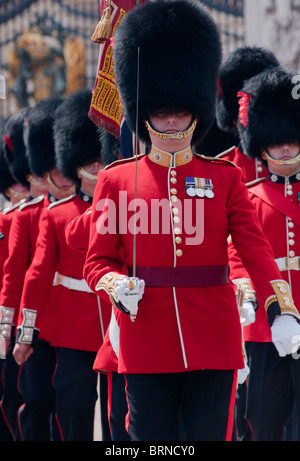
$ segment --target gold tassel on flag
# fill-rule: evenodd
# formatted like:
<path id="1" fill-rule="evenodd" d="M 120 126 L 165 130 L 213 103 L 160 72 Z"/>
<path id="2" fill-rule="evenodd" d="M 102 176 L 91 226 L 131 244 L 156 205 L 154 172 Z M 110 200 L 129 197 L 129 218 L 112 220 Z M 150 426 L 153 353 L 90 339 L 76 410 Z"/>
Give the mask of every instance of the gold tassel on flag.
<path id="1" fill-rule="evenodd" d="M 112 29 L 111 12 L 111 1 L 107 0 L 106 4 L 106 8 L 104 10 L 100 20 L 97 25 L 95 29 L 94 33 L 91 38 L 91 40 L 95 42 L 100 44 L 103 43 L 111 38 Z"/>

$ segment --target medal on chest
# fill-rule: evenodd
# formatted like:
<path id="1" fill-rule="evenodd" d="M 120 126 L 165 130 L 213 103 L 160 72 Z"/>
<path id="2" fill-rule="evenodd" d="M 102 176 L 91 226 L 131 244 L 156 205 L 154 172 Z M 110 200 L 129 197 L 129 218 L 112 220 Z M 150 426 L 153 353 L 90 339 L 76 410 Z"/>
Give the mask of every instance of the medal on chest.
<path id="1" fill-rule="evenodd" d="M 214 197 L 213 187 L 214 188 L 213 184 L 211 179 L 191 177 L 185 177 L 186 192 L 189 197 L 197 197 L 202 198 L 206 197 L 210 199 Z"/>

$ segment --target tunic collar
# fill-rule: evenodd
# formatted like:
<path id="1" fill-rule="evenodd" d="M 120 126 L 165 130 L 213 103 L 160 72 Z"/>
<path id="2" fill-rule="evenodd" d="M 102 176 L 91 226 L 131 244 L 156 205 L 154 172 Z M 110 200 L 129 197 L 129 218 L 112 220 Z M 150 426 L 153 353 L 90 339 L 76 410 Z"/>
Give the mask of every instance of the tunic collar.
<path id="1" fill-rule="evenodd" d="M 281 184 L 285 184 L 286 182 L 291 183 L 295 183 L 300 182 L 300 171 L 295 174 L 291 176 L 283 176 L 270 172 L 268 178 L 271 182 Z"/>
<path id="2" fill-rule="evenodd" d="M 52 194 L 51 195 L 51 191 L 50 193 L 49 191 L 47 196 L 50 203 L 54 203 L 55 202 L 59 200 Z"/>
<path id="3" fill-rule="evenodd" d="M 186 149 L 172 154 L 161 150 L 156 148 L 157 147 L 152 146 L 151 150 L 148 156 L 151 161 L 155 163 L 168 168 L 173 167 L 181 166 L 190 163 L 192 160 L 193 156 L 190 146 Z"/>
<path id="4" fill-rule="evenodd" d="M 87 203 L 92 204 L 93 200 L 93 196 L 89 196 L 91 195 L 84 193 L 81 189 L 78 193 L 78 197 L 82 200 Z"/>

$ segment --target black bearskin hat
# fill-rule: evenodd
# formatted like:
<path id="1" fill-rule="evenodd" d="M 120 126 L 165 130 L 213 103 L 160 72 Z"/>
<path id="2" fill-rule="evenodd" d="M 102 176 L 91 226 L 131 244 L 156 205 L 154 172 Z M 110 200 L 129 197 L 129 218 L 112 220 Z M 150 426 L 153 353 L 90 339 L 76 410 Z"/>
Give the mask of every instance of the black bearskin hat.
<path id="1" fill-rule="evenodd" d="M 40 177 L 51 170 L 56 167 L 53 134 L 53 127 L 55 110 L 64 99 L 56 97 L 51 97 L 39 101 L 30 111 L 26 119 L 24 131 L 24 140 L 30 169 L 33 174 Z"/>
<path id="2" fill-rule="evenodd" d="M 237 120 L 239 108 L 237 94 L 241 89 L 247 80 L 262 72 L 279 66 L 279 62 L 273 53 L 268 49 L 260 47 L 253 47 L 245 46 L 237 49 L 230 54 L 221 66 L 218 82 L 218 89 L 216 114 L 218 126 L 225 131 L 238 136 L 238 132 L 235 123 Z"/>
<path id="3" fill-rule="evenodd" d="M 281 68 L 265 72 L 247 81 L 239 95 L 239 101 L 240 107 L 238 123 L 240 138 L 244 152 L 251 158 L 261 158 L 261 149 L 265 150 L 271 146 L 279 145 L 296 142 L 300 144 L 300 100 L 295 97 L 294 92 L 298 76 L 294 73 L 296 72 Z"/>
<path id="4" fill-rule="evenodd" d="M 97 127 L 100 139 L 101 145 L 101 161 L 104 166 L 108 165 L 119 159 L 120 149 L 120 141 L 113 135 L 107 131 L 99 127 Z"/>
<path id="5" fill-rule="evenodd" d="M 4 155 L 9 167 L 11 173 L 17 182 L 28 188 L 30 183 L 27 180 L 27 175 L 31 173 L 29 168 L 28 159 L 26 155 L 26 150 L 24 142 L 24 127 L 25 121 L 31 109 L 28 107 L 22 109 L 7 119 L 4 129 Z"/>
<path id="6" fill-rule="evenodd" d="M 215 120 L 212 126 L 207 133 L 202 141 L 199 145 L 195 146 L 195 152 L 202 155 L 206 156 L 210 156 L 214 157 L 228 149 L 232 147 L 237 145 L 238 141 L 239 141 L 237 137 L 230 133 L 224 131 L 219 128 Z"/>
<path id="7" fill-rule="evenodd" d="M 6 121 L 6 119 L 1 119 L 0 122 L 0 137 L 1 141 L 0 146 L 0 193 L 5 193 L 6 190 L 14 184 L 16 183 L 16 181 L 11 174 L 6 160 L 4 156 L 4 129 Z"/>
<path id="8" fill-rule="evenodd" d="M 116 80 L 121 96 L 124 109 L 124 115 L 130 129 L 136 132 L 136 117 L 138 113 L 138 137 L 149 146 L 150 138 L 144 121 L 148 119 L 150 114 L 160 109 L 187 110 L 200 118 L 191 141 L 193 145 L 198 144 L 214 121 L 218 73 L 221 62 L 222 52 L 218 29 L 205 7 L 198 0 L 159 0 L 146 3 L 136 7 L 128 13 L 116 30 L 114 38 L 114 60 Z M 137 112 L 137 71 L 139 71 L 138 108 Z"/>
<path id="9" fill-rule="evenodd" d="M 97 127 L 90 119 L 88 115 L 91 102 L 91 90 L 87 89 L 83 89 L 65 98 L 55 112 L 54 131 L 55 153 L 57 166 L 64 176 L 72 180 L 79 185 L 80 181 L 77 176 L 77 169 L 99 159 L 101 155 L 101 146 L 99 134 Z"/>

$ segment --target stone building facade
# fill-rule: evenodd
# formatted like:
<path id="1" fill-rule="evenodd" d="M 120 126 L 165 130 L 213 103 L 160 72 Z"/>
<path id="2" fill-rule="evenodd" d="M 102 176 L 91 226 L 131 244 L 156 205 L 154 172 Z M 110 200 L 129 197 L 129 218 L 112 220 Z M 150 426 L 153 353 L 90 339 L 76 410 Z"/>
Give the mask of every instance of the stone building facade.
<path id="1" fill-rule="evenodd" d="M 100 15 L 100 7 L 99 0 L 0 0 L 0 68 L 2 96 L 5 92 L 5 100 L 0 100 L 0 116 L 8 116 L 25 106 L 34 104 L 41 99 L 53 95 L 68 95 L 85 86 L 93 88 L 97 67 L 99 52 L 99 46 L 90 40 Z"/>
<path id="2" fill-rule="evenodd" d="M 273 51 L 282 65 L 292 68 L 300 73 L 300 0 L 245 0 L 244 10 L 245 26 L 245 40 L 247 44 L 265 46 Z"/>

